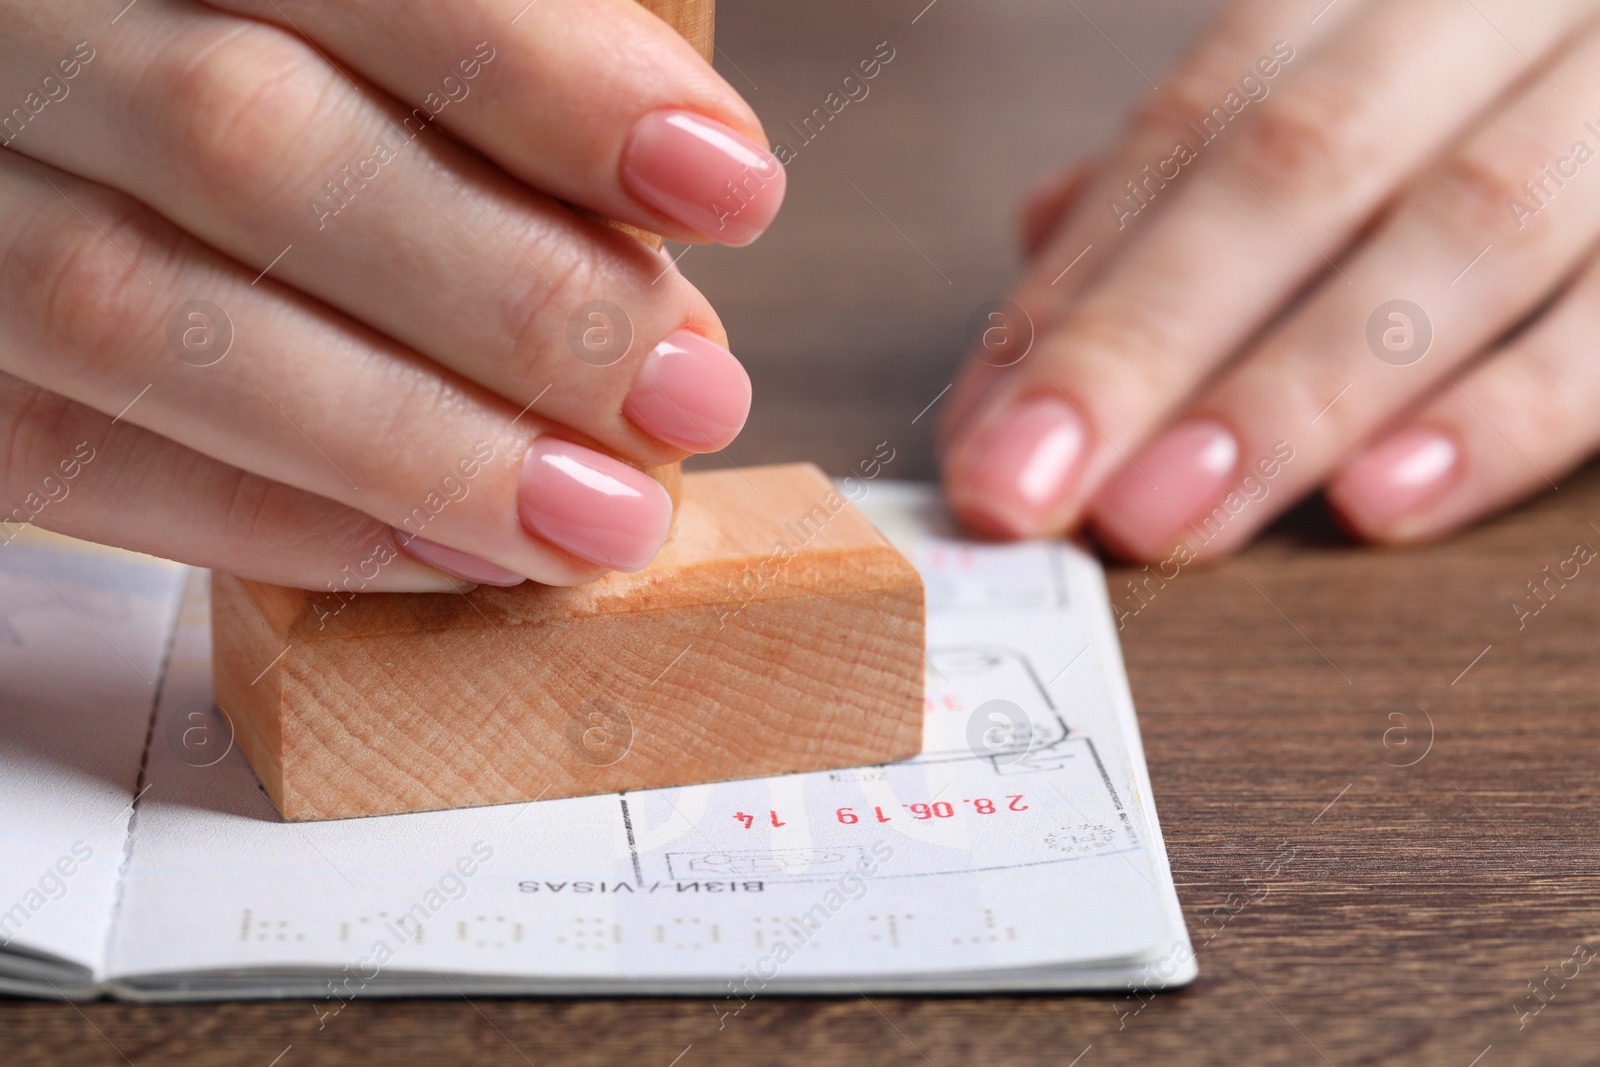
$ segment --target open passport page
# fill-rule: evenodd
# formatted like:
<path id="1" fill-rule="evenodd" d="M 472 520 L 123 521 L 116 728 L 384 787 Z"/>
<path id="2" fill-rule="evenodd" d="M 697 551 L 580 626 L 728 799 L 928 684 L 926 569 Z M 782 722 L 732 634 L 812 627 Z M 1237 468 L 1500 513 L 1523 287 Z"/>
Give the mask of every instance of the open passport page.
<path id="1" fill-rule="evenodd" d="M 1196 965 L 1167 861 L 1101 568 L 1069 543 L 975 544 L 956 539 L 928 487 L 875 482 L 858 504 L 922 571 L 928 591 L 926 723 L 922 756 L 892 765 L 486 808 L 313 823 L 284 823 L 233 743 L 226 711 L 211 704 L 206 573 L 32 532 L 0 547 L 0 991 L 29 995 L 167 1000 L 290 996 L 343 1001 L 369 995 L 791 994 L 1160 989 L 1192 981 Z"/>

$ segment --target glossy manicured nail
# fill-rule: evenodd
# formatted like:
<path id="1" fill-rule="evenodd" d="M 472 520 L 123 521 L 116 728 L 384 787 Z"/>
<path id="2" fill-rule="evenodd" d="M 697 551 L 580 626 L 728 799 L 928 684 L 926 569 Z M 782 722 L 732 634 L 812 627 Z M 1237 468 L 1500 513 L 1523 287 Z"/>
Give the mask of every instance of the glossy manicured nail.
<path id="1" fill-rule="evenodd" d="M 645 432 L 663 442 L 695 452 L 715 451 L 728 445 L 741 430 L 751 407 L 751 383 L 743 367 L 729 351 L 689 330 L 677 330 L 655 347 L 644 359 L 622 407 L 627 418 Z"/>
<path id="2" fill-rule="evenodd" d="M 1140 454 L 1100 491 L 1091 511 L 1097 530 L 1112 548 L 1138 559 L 1151 558 L 1171 549 L 1171 539 L 1218 497 L 1237 466 L 1240 448 L 1232 433 L 1222 423 L 1208 419 L 1195 419 L 1173 426 Z"/>
<path id="3" fill-rule="evenodd" d="M 587 448 L 551 437 L 536 438 L 524 462 L 519 484 L 519 515 L 528 531 L 579 557 L 623 571 L 636 571 L 646 566 L 659 550 L 668 533 L 672 515 L 672 500 L 661 484 L 635 468 Z"/>
<path id="4" fill-rule="evenodd" d="M 1352 525 L 1364 533 L 1382 533 L 1402 518 L 1436 499 L 1452 482 L 1460 461 L 1460 448 L 1450 436 L 1434 429 L 1415 427 L 1400 432 L 1364 452 L 1341 471 L 1327 491 L 1330 499 Z"/>
<path id="5" fill-rule="evenodd" d="M 411 534 L 399 528 L 394 528 L 395 542 L 410 556 L 445 573 L 472 583 L 504 587 L 514 586 L 526 581 L 525 577 L 481 558 Z"/>
<path id="6" fill-rule="evenodd" d="M 970 526 L 991 536 L 1026 537 L 1041 534 L 1066 496 L 1086 449 L 1087 437 L 1084 421 L 1074 407 L 1062 398 L 1045 395 L 1023 401 L 979 430 L 977 438 L 964 447 L 958 444 L 954 450 L 949 492 L 952 508 Z"/>
<path id="7" fill-rule="evenodd" d="M 646 115 L 634 125 L 621 160 L 621 181 L 629 193 L 666 216 L 721 243 L 744 246 L 757 238 L 770 224 L 782 202 L 786 185 L 786 172 L 773 153 L 719 122 L 687 110 L 661 110 Z"/>

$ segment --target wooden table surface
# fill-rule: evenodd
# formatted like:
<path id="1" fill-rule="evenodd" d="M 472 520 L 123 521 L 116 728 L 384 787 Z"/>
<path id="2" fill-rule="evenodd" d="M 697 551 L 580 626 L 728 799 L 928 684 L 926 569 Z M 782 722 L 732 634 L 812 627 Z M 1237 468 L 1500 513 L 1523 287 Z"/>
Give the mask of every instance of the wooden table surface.
<path id="1" fill-rule="evenodd" d="M 1519 512 L 1439 547 L 1409 552 L 1365 552 L 1343 544 L 1311 504 L 1234 562 L 1175 580 L 1124 631 L 1125 651 L 1180 898 L 1193 927 L 1202 977 L 1191 989 L 1142 1001 L 1120 996 L 758 1000 L 722 1029 L 708 1000 L 356 1002 L 322 1031 L 308 1002 L 149 1007 L 0 1001 L 0 1062 L 75 1064 L 639 1064 L 864 1064 L 1439 1063 L 1458 1067 L 1600 1062 L 1600 960 L 1551 981 L 1538 1015 L 1527 983 L 1572 970 L 1575 945 L 1599 950 L 1600 576 L 1584 572 L 1520 632 L 1510 602 L 1579 541 L 1600 545 L 1600 476 L 1590 471 Z M 776 139 L 882 40 L 896 50 L 864 100 L 850 105 L 792 162 L 786 214 L 754 249 L 693 249 L 681 265 L 714 299 L 758 385 L 754 419 L 727 459 L 742 463 L 812 458 L 841 474 L 885 439 L 897 450 L 890 476 L 930 477 L 929 419 L 910 421 L 948 383 L 967 314 L 1009 283 L 1014 198 L 1036 176 L 1101 144 L 1136 97 L 1182 48 L 1213 5 L 1179 0 L 880 0 L 740 1 L 719 12 L 719 66 L 755 105 Z M 1274 878 L 1263 865 L 1292 853 Z"/>

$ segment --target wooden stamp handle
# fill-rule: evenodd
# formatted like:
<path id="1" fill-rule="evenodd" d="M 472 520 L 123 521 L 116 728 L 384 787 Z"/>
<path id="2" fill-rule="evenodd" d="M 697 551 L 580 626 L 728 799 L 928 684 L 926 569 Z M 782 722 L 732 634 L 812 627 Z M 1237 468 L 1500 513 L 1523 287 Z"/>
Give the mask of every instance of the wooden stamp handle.
<path id="1" fill-rule="evenodd" d="M 690 43 L 708 63 L 712 61 L 714 35 L 715 0 L 637 0 L 641 5 L 666 22 Z"/>
<path id="2" fill-rule="evenodd" d="M 715 0 L 637 0 L 642 6 L 666 22 L 690 43 L 708 63 L 713 60 Z M 681 481 L 681 464 L 672 464 L 665 467 L 647 469 L 647 473 L 666 487 L 676 507 L 680 499 Z M 658 251 L 663 241 L 659 236 L 622 223 L 611 222 L 611 225 L 630 233 Z"/>
<path id="3" fill-rule="evenodd" d="M 709 64 L 712 60 L 714 45 L 714 28 L 715 0 L 636 0 L 640 5 L 667 23 L 690 43 Z M 662 245 L 662 237 L 628 224 L 604 219 L 610 225 L 637 238 L 658 251 Z"/>

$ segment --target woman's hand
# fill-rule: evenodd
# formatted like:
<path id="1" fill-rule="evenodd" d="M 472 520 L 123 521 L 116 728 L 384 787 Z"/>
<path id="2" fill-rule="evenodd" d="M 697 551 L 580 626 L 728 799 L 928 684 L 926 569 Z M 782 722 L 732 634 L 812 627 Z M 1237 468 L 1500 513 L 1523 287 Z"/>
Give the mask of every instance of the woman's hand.
<path id="1" fill-rule="evenodd" d="M 1016 311 L 1000 313 L 953 396 L 943 438 L 949 499 L 970 524 L 1003 537 L 1063 533 L 1087 522 L 1110 549 L 1133 559 L 1176 563 L 1232 550 L 1318 485 L 1357 536 L 1390 543 L 1438 537 L 1550 484 L 1600 446 L 1600 258 L 1600 3 L 1590 0 L 1244 0 L 1233 4 L 1180 69 L 1163 79 L 1114 153 L 1044 190 L 1026 213 L 1034 261 L 1014 299 L 1038 331 L 1027 356 L 1015 361 L 1028 324 Z"/>
<path id="2" fill-rule="evenodd" d="M 659 253 L 568 205 L 679 240 L 748 244 L 768 225 L 783 196 L 784 178 L 751 111 L 681 38 L 630 0 L 251 0 L 0 3 L 0 208 L 0 529 L 0 549 L 27 523 L 289 585 L 392 591 L 451 588 L 446 572 L 475 582 L 572 584 L 648 563 L 666 534 L 672 504 L 663 489 L 639 470 L 724 447 L 744 424 L 750 385 L 708 304 Z"/>

